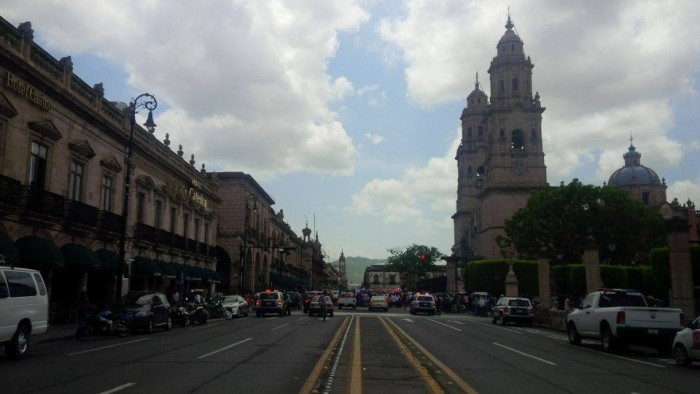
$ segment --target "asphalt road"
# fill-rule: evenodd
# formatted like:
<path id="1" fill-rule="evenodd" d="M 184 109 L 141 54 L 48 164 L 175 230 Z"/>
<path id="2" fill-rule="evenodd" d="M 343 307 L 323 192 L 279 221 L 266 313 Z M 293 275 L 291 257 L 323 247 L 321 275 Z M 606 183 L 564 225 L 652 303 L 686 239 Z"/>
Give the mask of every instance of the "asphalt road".
<path id="1" fill-rule="evenodd" d="M 176 327 L 169 331 L 155 330 L 152 335 L 138 334 L 127 337 L 91 337 L 82 342 L 66 341 L 34 345 L 26 359 L 14 362 L 0 356 L 0 393 L 286 393 L 311 392 L 347 393 L 415 393 L 442 392 L 517 393 L 697 393 L 700 386 L 700 363 L 684 368 L 676 366 L 672 359 L 660 356 L 652 349 L 634 348 L 623 353 L 609 354 L 602 352 L 598 343 L 585 341 L 582 346 L 572 346 L 567 342 L 565 333 L 539 328 L 492 325 L 490 320 L 466 315 L 412 316 L 405 311 L 373 312 L 360 309 L 353 311 L 338 311 L 326 321 L 308 317 L 297 311 L 286 317 L 245 318 L 213 321 L 204 326 Z"/>

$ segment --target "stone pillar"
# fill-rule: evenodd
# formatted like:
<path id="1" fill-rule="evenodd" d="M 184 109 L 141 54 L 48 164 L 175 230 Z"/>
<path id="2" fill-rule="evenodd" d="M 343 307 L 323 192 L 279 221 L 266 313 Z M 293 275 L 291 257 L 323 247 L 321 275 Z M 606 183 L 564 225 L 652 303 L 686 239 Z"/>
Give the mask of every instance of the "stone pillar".
<path id="1" fill-rule="evenodd" d="M 447 262 L 446 267 L 447 279 L 446 292 L 459 292 L 458 285 L 459 279 L 457 275 L 457 263 L 458 259 L 454 254 L 444 258 Z"/>
<path id="2" fill-rule="evenodd" d="M 681 309 L 685 317 L 686 321 L 692 321 L 695 315 L 694 300 L 694 291 L 693 286 L 689 236 L 689 226 L 687 216 L 687 211 L 674 207 L 673 216 L 666 220 L 667 235 L 667 239 L 669 247 L 669 256 L 671 287 L 671 293 L 670 306 Z"/>
<path id="3" fill-rule="evenodd" d="M 506 277 L 505 282 L 505 286 L 506 292 L 505 296 L 510 297 L 518 297 L 518 280 L 514 272 L 513 267 L 513 263 L 509 261 L 509 270 Z"/>
<path id="4" fill-rule="evenodd" d="M 598 245 L 590 232 L 586 239 L 586 243 L 584 251 L 583 259 L 586 275 L 587 294 L 598 290 L 604 286 L 602 281 L 601 274 L 599 256 Z"/>
<path id="5" fill-rule="evenodd" d="M 550 262 L 547 256 L 546 251 L 544 249 L 540 251 L 540 255 L 538 259 L 539 289 L 540 306 L 545 309 L 549 309 L 551 306 L 551 297 L 550 274 Z"/>

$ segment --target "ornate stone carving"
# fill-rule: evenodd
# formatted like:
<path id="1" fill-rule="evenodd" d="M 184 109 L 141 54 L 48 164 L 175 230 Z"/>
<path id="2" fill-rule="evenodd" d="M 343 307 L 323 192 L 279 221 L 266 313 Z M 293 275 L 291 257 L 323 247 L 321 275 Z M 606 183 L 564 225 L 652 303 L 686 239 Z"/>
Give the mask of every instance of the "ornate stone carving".
<path id="1" fill-rule="evenodd" d="M 18 112 L 7 98 L 1 91 L 0 93 L 0 115 L 1 115 L 7 118 L 11 118 L 17 115 L 19 113 Z"/>
<path id="2" fill-rule="evenodd" d="M 122 168 L 119 163 L 117 159 L 114 157 L 108 157 L 110 158 L 105 158 L 101 160 L 100 161 L 101 166 L 112 172 L 117 173 L 121 172 Z"/>
<path id="3" fill-rule="evenodd" d="M 93 159 L 96 155 L 94 151 L 91 147 L 87 140 L 83 140 L 81 141 L 74 141 L 69 143 L 68 145 L 71 152 L 85 159 Z"/>
<path id="4" fill-rule="evenodd" d="M 32 121 L 28 122 L 29 129 L 33 130 L 39 133 L 42 137 L 51 141 L 55 142 L 62 139 L 62 135 L 51 120 L 45 120 L 41 121 Z"/>

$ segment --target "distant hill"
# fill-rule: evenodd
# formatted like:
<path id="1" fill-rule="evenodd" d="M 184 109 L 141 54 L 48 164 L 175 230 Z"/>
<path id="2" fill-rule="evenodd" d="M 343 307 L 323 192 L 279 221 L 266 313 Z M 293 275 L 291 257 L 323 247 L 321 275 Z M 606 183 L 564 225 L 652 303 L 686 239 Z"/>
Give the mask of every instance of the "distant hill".
<path id="1" fill-rule="evenodd" d="M 356 257 L 346 256 L 346 275 L 349 283 L 361 283 L 363 279 L 364 272 L 366 267 L 372 265 L 385 264 L 387 260 L 375 259 L 371 259 L 363 257 Z M 337 260 L 333 263 L 337 265 Z"/>

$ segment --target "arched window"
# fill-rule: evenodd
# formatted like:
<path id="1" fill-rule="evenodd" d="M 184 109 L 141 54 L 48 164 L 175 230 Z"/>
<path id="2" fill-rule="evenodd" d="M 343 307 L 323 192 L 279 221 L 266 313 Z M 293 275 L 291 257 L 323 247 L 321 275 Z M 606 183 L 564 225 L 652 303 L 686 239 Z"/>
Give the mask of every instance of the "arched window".
<path id="1" fill-rule="evenodd" d="M 485 170 L 483 166 L 479 166 L 481 167 L 478 167 L 476 176 L 477 178 L 477 180 L 483 180 L 485 174 Z"/>
<path id="2" fill-rule="evenodd" d="M 524 147 L 524 135 L 522 131 L 523 130 L 517 129 L 512 132 L 511 144 L 511 148 L 513 149 L 522 150 Z"/>
<path id="3" fill-rule="evenodd" d="M 513 78 L 512 81 L 512 90 L 517 91 L 519 88 L 519 79 L 517 78 Z"/>

